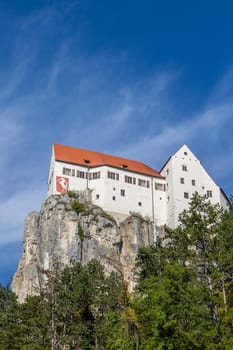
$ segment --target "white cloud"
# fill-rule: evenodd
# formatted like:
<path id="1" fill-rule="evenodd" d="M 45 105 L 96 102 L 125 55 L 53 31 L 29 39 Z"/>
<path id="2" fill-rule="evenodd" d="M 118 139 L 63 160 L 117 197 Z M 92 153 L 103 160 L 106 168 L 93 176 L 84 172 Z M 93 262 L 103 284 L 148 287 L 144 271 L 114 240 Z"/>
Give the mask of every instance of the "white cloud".
<path id="1" fill-rule="evenodd" d="M 215 105 L 217 102 L 217 104 L 227 100 L 228 101 L 230 101 L 232 97 L 233 93 L 233 66 L 228 69 L 214 88 L 210 97 L 209 102 L 211 105 Z"/>
<path id="2" fill-rule="evenodd" d="M 0 149 L 1 155 L 5 156 L 4 155 L 8 148 L 8 146 L 12 147 L 13 145 L 17 144 L 17 142 L 21 136 L 23 131 L 23 126 L 15 119 L 17 118 L 12 118 L 12 113 L 14 113 L 14 111 L 9 109 L 1 113 L 1 109 L 0 112 L 1 123 L 0 132 Z"/>
<path id="3" fill-rule="evenodd" d="M 227 72 L 226 79 L 221 79 L 220 87 L 216 86 L 213 93 L 215 97 L 214 99 L 210 98 L 205 108 L 196 115 L 187 116 L 181 120 L 168 120 L 165 125 L 158 131 L 151 133 L 147 130 L 141 133 L 140 138 L 137 139 L 125 149 L 121 144 L 119 147 L 119 153 L 125 153 L 126 156 L 145 161 L 159 170 L 168 157 L 174 153 L 181 145 L 185 143 L 192 146 L 194 153 L 198 151 L 200 160 L 205 162 L 208 168 L 217 182 L 227 182 L 232 191 L 233 182 L 226 179 L 231 177 L 230 172 L 232 168 L 232 163 L 233 145 L 231 141 L 231 134 L 233 130 L 233 102 L 232 95 L 227 96 L 223 94 L 224 88 L 223 82 L 229 83 L 229 75 Z M 218 90 L 221 95 L 216 95 Z M 174 116 L 176 112 L 174 109 Z M 223 186 L 223 183 L 219 185 Z"/>
<path id="4" fill-rule="evenodd" d="M 41 202 L 45 197 L 45 191 L 44 186 L 38 186 L 36 189 L 32 187 L 27 187 L 24 191 L 18 192 L 11 196 L 6 200 L 0 203 L 0 213 L 1 211 L 0 222 L 1 231 L 0 240 L 0 245 L 3 245 L 21 240 L 23 237 L 23 224 L 24 220 L 29 212 L 33 210 L 39 210 Z"/>

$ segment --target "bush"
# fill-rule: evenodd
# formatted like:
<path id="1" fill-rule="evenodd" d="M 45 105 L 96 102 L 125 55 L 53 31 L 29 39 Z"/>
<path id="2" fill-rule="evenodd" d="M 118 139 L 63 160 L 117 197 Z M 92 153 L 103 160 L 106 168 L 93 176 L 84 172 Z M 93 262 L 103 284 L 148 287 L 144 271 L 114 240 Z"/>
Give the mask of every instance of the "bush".
<path id="1" fill-rule="evenodd" d="M 70 198 L 76 198 L 77 197 L 77 193 L 75 191 L 69 190 L 67 193 Z"/>
<path id="2" fill-rule="evenodd" d="M 79 202 L 78 200 L 74 200 L 72 203 L 72 205 L 71 205 L 73 210 L 78 214 L 85 211 L 84 204 Z"/>
<path id="3" fill-rule="evenodd" d="M 84 239 L 84 231 L 80 223 L 78 223 L 78 235 L 81 241 L 85 240 Z"/>

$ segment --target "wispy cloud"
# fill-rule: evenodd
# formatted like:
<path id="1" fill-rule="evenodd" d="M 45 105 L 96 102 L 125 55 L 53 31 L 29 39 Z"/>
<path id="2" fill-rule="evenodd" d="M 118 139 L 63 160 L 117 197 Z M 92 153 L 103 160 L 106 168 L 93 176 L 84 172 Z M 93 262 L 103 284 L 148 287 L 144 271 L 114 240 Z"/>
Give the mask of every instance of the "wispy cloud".
<path id="1" fill-rule="evenodd" d="M 208 106 L 204 111 L 197 115 L 191 116 L 187 121 L 177 122 L 173 124 L 168 123 L 165 127 L 161 129 L 159 133 L 151 136 L 145 135 L 142 134 L 142 139 L 137 141 L 128 149 L 127 153 L 137 155 L 141 158 L 145 158 L 145 154 L 149 155 L 148 159 L 151 162 L 162 161 L 164 153 L 171 152 L 184 143 L 189 143 L 196 144 L 198 149 L 198 143 L 204 145 L 211 141 L 212 144 L 218 143 L 222 136 L 222 128 L 227 129 L 233 118 L 233 104 L 225 104 L 214 107 Z M 157 150 L 155 155 L 151 150 Z M 161 151 L 162 153 L 162 160 L 161 157 Z"/>
<path id="2" fill-rule="evenodd" d="M 39 210 L 41 204 L 45 197 L 45 193 L 44 186 L 39 186 L 39 183 L 37 189 L 29 187 L 20 192 L 17 192 L 13 194 L 6 200 L 0 203 L 0 210 L 1 214 L 0 219 L 1 234 L 0 245 L 3 245 L 17 241 L 22 240 L 23 236 L 22 227 L 24 220 L 29 212 L 33 210 Z"/>
<path id="3" fill-rule="evenodd" d="M 140 136 L 137 140 L 127 147 L 126 155 L 146 161 L 156 168 L 162 165 L 169 155 L 173 154 L 182 144 L 187 143 L 199 156 L 203 162 L 211 172 L 217 182 L 226 182 L 228 186 L 228 191 L 232 189 L 233 184 L 230 173 L 232 168 L 233 152 L 233 144 L 231 140 L 231 136 L 233 131 L 233 89 L 230 94 L 231 82 L 229 78 L 233 73 L 231 68 L 213 90 L 205 107 L 197 114 L 193 114 L 180 121 L 175 119 L 172 122 L 168 119 L 158 132 L 151 133 L 146 130 Z M 123 151 L 122 145 L 118 151 Z M 173 112 L 175 115 L 176 111 L 174 108 Z M 227 168 L 227 172 L 222 170 Z"/>
<path id="4" fill-rule="evenodd" d="M 179 103 L 183 100 L 176 100 L 175 90 L 183 71 L 158 71 L 143 78 L 128 77 L 124 59 L 127 55 L 123 55 L 118 59 L 107 52 L 89 57 L 79 48 L 73 48 L 72 39 L 65 37 L 60 41 L 56 36 L 53 43 L 50 36 L 46 37 L 45 33 L 62 21 L 61 11 L 54 16 L 54 12 L 47 9 L 30 17 L 22 25 L 15 43 L 12 48 L 12 62 L 18 62 L 14 70 L 11 62 L 4 78 L 0 83 L 0 112 L 1 124 L 0 133 L 1 171 L 5 178 L 0 183 L 4 194 L 0 206 L 1 217 L 0 222 L 1 231 L 0 245 L 22 239 L 23 222 L 28 211 L 39 208 L 41 202 L 46 195 L 46 182 L 52 141 L 80 147 L 94 149 L 144 161 L 159 170 L 168 156 L 184 143 L 190 145 L 193 151 L 198 155 L 217 178 L 218 182 L 225 181 L 230 188 L 233 184 L 230 176 L 217 169 L 231 169 L 233 152 L 231 139 L 233 114 L 231 83 L 232 69 L 228 72 L 210 94 L 209 99 L 203 109 L 186 116 L 181 115 Z M 223 145 L 222 135 L 226 135 Z M 45 47 L 47 51 L 44 59 Z"/>

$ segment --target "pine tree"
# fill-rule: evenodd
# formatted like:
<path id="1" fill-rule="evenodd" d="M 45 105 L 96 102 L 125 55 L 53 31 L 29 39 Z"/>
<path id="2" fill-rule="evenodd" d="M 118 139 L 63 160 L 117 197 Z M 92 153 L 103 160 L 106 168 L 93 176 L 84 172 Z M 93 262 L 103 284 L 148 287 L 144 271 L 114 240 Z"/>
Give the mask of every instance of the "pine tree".
<path id="1" fill-rule="evenodd" d="M 212 205 L 207 199 L 195 193 L 190 203 L 189 209 L 181 214 L 179 226 L 173 230 L 166 228 L 166 236 L 163 245 L 159 244 L 151 247 L 140 249 L 138 257 L 138 271 L 139 283 L 137 288 L 136 305 L 140 328 L 140 336 L 143 341 L 144 348 L 173 349 L 207 349 L 210 343 L 212 349 L 217 348 L 222 349 L 231 347 L 232 341 L 231 332 L 233 328 L 232 319 L 232 307 L 230 293 L 232 286 L 233 256 L 233 226 L 232 203 L 228 211 L 223 211 L 219 205 Z M 195 339 L 195 333 L 199 335 Z M 176 341 L 178 336 L 180 343 Z"/>
<path id="2" fill-rule="evenodd" d="M 206 302 L 208 294 L 204 285 L 197 282 L 194 272 L 190 269 L 175 261 L 174 264 L 166 264 L 161 275 L 162 276 L 151 276 L 140 282 L 139 294 L 135 297 L 135 307 L 137 315 L 139 327 L 141 348 L 149 350 L 156 349 L 191 349 L 213 349 L 213 339 L 214 331 Z"/>
<path id="3" fill-rule="evenodd" d="M 105 275 L 103 267 L 96 261 L 92 260 L 87 265 L 83 266 L 78 263 L 70 267 L 66 267 L 62 272 L 47 273 L 48 281 L 46 288 L 43 292 L 43 297 L 44 309 L 48 319 L 50 332 L 49 335 L 52 349 L 83 349 L 104 349 L 108 340 L 106 337 L 107 332 L 106 328 L 108 324 L 110 314 L 115 314 L 118 320 L 120 316 L 120 296 L 125 290 L 121 279 L 117 274 L 112 273 L 108 276 Z"/>

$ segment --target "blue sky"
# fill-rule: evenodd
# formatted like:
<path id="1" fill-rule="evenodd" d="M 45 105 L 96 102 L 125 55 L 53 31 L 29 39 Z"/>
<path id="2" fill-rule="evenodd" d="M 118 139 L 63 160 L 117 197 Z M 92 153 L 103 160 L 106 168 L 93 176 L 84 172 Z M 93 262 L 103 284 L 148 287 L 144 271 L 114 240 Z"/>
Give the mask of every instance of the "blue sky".
<path id="1" fill-rule="evenodd" d="M 4 284 L 8 282 L 15 271 L 21 254 L 24 221 L 29 211 L 38 210 L 46 197 L 48 172 L 52 142 L 61 143 L 140 160 L 159 170 L 163 163 L 185 142 L 199 158 L 212 177 L 229 194 L 233 192 L 232 166 L 233 162 L 233 47 L 232 43 L 233 23 L 232 19 L 233 5 L 231 1 L 128 0 L 26 1 L 0 1 L 0 148 L 1 154 L 0 205 L 0 281 Z"/>

